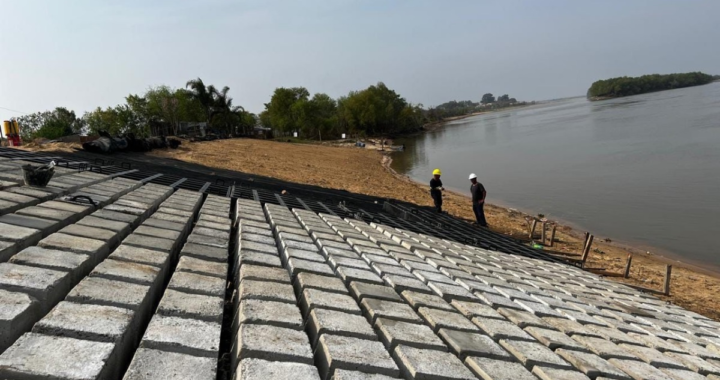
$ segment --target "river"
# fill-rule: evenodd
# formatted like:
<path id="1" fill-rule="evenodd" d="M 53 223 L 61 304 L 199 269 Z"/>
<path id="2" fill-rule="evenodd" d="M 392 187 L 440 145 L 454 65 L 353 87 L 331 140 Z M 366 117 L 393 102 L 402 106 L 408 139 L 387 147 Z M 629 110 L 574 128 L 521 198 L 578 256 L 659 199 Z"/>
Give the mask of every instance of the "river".
<path id="1" fill-rule="evenodd" d="M 503 205 L 534 213 L 543 213 L 549 218 L 566 222 L 600 236 L 641 246 L 657 248 L 657 253 L 687 262 L 720 268 L 720 104 L 720 83 L 716 82 L 708 85 L 595 102 L 580 98 L 563 99 L 525 108 L 481 115 L 448 123 L 445 127 L 395 142 L 406 144 L 406 150 L 393 156 L 393 169 L 423 183 L 430 180 L 432 168 L 442 168 L 444 187 L 469 194 L 468 174 L 475 172 L 488 191 L 488 203 Z"/>

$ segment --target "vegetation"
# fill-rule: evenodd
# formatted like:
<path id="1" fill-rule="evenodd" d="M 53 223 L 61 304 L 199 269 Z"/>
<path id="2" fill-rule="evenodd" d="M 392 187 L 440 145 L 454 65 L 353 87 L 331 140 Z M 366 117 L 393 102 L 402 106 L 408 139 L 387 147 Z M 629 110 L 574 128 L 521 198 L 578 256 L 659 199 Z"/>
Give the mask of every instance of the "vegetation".
<path id="1" fill-rule="evenodd" d="M 22 116 L 17 119 L 18 123 L 21 126 L 20 131 L 21 137 L 24 141 L 36 137 L 43 137 L 49 139 L 55 139 L 60 137 L 77 133 L 83 130 L 85 123 L 83 119 L 77 118 L 74 112 L 62 107 L 58 107 L 52 111 L 39 112 Z"/>
<path id="2" fill-rule="evenodd" d="M 429 109 L 424 113 L 428 122 L 438 122 L 448 118 L 469 115 L 478 112 L 501 109 L 509 107 L 527 105 L 533 103 L 523 102 L 518 102 L 515 98 L 511 98 L 507 93 L 496 98 L 492 93 L 486 93 L 481 98 L 480 102 L 476 103 L 469 100 L 463 101 L 451 101 Z"/>
<path id="3" fill-rule="evenodd" d="M 646 75 L 639 77 L 621 77 L 598 81 L 594 82 L 588 91 L 587 97 L 591 99 L 621 97 L 657 91 L 688 87 L 706 84 L 713 81 L 713 76 L 699 72 L 693 72 L 689 73 L 661 75 L 658 74 Z"/>

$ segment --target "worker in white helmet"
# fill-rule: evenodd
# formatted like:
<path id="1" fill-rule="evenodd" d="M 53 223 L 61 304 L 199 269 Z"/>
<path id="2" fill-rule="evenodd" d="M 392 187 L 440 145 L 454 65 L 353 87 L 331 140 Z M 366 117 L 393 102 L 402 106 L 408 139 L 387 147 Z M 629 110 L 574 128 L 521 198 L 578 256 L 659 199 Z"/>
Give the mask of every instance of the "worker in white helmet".
<path id="1" fill-rule="evenodd" d="M 469 174 L 469 179 L 471 182 L 471 187 L 470 189 L 472 197 L 473 209 L 476 219 L 478 225 L 482 227 L 487 227 L 487 222 L 484 213 L 484 204 L 487 193 L 483 185 L 477 181 L 477 176 L 473 173 Z"/>
<path id="2" fill-rule="evenodd" d="M 442 212 L 442 192 L 444 189 L 442 182 L 440 179 L 442 173 L 441 173 L 440 169 L 434 169 L 433 173 L 433 177 L 430 181 L 430 193 L 434 203 L 437 212 L 440 213 Z"/>

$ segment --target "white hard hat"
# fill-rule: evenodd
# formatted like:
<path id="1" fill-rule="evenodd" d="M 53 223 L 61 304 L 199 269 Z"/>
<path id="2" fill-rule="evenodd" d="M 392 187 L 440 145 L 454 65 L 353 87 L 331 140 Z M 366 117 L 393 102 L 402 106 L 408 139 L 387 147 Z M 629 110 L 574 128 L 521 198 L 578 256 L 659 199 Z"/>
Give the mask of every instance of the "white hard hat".
<path id="1" fill-rule="evenodd" d="M 476 174 L 472 173 L 469 176 L 469 178 L 470 180 L 475 179 L 477 178 Z"/>

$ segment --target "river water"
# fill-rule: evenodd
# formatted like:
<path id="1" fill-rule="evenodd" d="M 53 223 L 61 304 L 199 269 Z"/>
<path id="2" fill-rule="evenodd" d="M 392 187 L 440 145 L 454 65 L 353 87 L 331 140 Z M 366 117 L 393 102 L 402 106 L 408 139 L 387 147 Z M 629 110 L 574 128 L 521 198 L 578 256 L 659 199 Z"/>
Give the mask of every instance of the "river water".
<path id="1" fill-rule="evenodd" d="M 600 236 L 658 249 L 658 253 L 688 262 L 720 268 L 720 83 L 716 82 L 708 85 L 590 103 L 584 98 L 565 99 L 527 108 L 487 114 L 448 123 L 446 127 L 396 142 L 406 144 L 406 151 L 393 156 L 393 169 L 421 182 L 428 182 L 433 168 L 442 168 L 444 187 L 469 193 L 468 174 L 475 172 L 488 191 L 488 202 L 516 208 L 523 211 L 545 214 L 549 218 L 564 221 Z"/>

